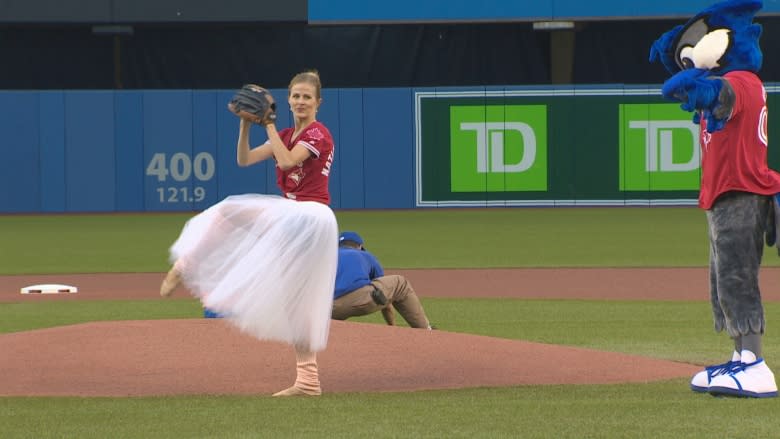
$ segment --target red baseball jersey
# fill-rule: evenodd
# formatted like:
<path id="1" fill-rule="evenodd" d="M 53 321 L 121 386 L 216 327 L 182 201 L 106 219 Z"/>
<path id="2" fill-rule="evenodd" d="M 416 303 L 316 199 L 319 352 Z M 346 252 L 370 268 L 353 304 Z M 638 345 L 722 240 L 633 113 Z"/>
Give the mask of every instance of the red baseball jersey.
<path id="1" fill-rule="evenodd" d="M 309 150 L 311 156 L 299 164 L 286 171 L 282 171 L 278 166 L 276 167 L 277 183 L 284 195 L 288 198 L 299 201 L 317 201 L 327 205 L 330 201 L 330 197 L 328 185 L 330 172 L 334 154 L 334 143 L 330 132 L 322 123 L 315 121 L 304 129 L 297 138 L 292 138 L 294 128 L 286 128 L 279 132 L 279 136 L 289 151 L 296 145 L 301 144 Z"/>
<path id="2" fill-rule="evenodd" d="M 765 195 L 780 193 L 780 174 L 769 168 L 767 162 L 767 117 L 766 92 L 760 79 L 753 73 L 745 71 L 734 71 L 723 75 L 734 90 L 736 97 L 732 113 L 728 121 L 721 130 L 711 133 L 706 132 L 706 120 L 701 118 L 700 141 L 702 153 L 702 178 L 699 199 L 699 208 L 710 209 L 718 196 L 729 191 L 739 191 Z"/>

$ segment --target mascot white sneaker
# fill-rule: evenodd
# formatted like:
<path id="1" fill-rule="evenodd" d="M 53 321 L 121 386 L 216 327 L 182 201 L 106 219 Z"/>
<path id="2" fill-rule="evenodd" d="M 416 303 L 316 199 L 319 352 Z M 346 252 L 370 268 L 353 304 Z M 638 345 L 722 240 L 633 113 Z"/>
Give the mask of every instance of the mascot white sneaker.
<path id="1" fill-rule="evenodd" d="M 716 395 L 754 397 L 761 398 L 778 396 L 778 391 L 773 373 L 766 364 L 763 359 L 758 359 L 750 352 L 744 351 L 742 362 L 738 366 L 731 368 L 729 373 L 719 375 L 712 378 L 708 390 L 710 394 Z"/>

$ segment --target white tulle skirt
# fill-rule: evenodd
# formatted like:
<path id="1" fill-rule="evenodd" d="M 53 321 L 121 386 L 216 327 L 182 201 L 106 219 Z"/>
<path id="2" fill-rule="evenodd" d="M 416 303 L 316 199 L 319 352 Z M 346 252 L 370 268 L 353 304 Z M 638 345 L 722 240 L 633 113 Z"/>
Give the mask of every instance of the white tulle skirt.
<path id="1" fill-rule="evenodd" d="M 325 205 L 315 202 L 299 202 L 272 195 L 246 194 L 229 197 L 190 219 L 170 249 L 170 259 L 180 271 L 185 284 L 204 306 L 218 313 L 241 330 L 260 339 L 284 342 L 314 352 L 322 351 L 327 344 L 337 263 L 338 227 L 333 211 Z"/>

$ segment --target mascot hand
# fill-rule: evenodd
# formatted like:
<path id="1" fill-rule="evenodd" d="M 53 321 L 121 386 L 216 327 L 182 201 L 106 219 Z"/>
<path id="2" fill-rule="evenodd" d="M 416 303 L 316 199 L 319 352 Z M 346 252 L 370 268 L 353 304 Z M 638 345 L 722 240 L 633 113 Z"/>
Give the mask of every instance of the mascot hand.
<path id="1" fill-rule="evenodd" d="M 684 26 L 680 25 L 663 34 L 660 38 L 655 41 L 651 47 L 649 57 L 649 61 L 652 62 L 660 61 L 669 72 L 673 74 L 681 70 L 674 59 L 673 47 L 672 42 Z M 670 49 L 673 51 L 670 53 Z"/>
<path id="2" fill-rule="evenodd" d="M 703 115 L 707 122 L 706 127 L 706 131 L 710 133 L 717 131 L 722 129 L 727 121 L 727 119 L 718 118 L 711 112 L 705 111 Z"/>
<path id="3" fill-rule="evenodd" d="M 720 77 L 711 76 L 709 71 L 701 69 L 688 69 L 678 73 L 665 82 L 662 88 L 662 93 L 665 98 L 682 102 L 681 109 L 690 112 L 697 112 L 693 118 L 694 123 L 699 123 L 702 117 L 706 120 L 708 133 L 720 130 L 728 119 L 734 104 L 734 91 L 726 80 Z"/>
<path id="4" fill-rule="evenodd" d="M 722 84 L 720 81 L 709 77 L 710 73 L 706 70 L 702 69 L 693 68 L 681 71 L 670 78 L 663 84 L 662 93 L 665 98 L 682 102 L 681 107 L 686 111 L 692 111 L 711 108 L 712 103 L 717 101 L 718 92 Z"/>
<path id="5" fill-rule="evenodd" d="M 706 110 L 699 112 L 695 112 L 692 118 L 693 123 L 700 124 L 702 118 L 704 118 L 706 122 L 706 131 L 710 133 L 717 131 L 723 128 L 728 118 L 721 118 L 717 117 L 717 111 L 714 113 Z M 778 250 L 780 251 L 780 247 Z"/>

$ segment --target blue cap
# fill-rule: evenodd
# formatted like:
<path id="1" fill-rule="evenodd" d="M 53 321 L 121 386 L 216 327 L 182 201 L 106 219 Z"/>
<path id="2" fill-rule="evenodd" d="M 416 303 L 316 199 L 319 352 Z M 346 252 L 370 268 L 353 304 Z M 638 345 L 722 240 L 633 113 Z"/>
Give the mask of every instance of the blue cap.
<path id="1" fill-rule="evenodd" d="M 339 245 L 344 241 L 352 241 L 360 245 L 363 245 L 364 241 L 358 233 L 351 231 L 345 231 L 340 234 L 339 239 Z"/>

